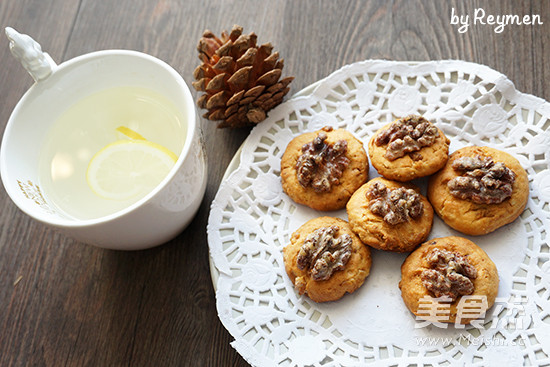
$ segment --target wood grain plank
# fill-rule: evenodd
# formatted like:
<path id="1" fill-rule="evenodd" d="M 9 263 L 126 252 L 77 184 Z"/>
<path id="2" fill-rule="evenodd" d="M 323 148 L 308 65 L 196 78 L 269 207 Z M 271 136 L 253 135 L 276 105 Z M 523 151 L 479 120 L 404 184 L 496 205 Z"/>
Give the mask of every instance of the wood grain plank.
<path id="1" fill-rule="evenodd" d="M 33 81 L 20 64 L 14 61 L 13 57 L 7 48 L 7 41 L 4 35 L 4 28 L 9 26 L 24 34 L 28 34 L 41 44 L 44 51 L 49 53 L 55 61 L 60 62 L 67 42 L 80 1 L 76 0 L 63 1 L 59 0 L 46 1 L 34 0 L 13 1 L 0 1 L 0 23 L 2 27 L 2 52 L 0 52 L 0 64 L 3 68 L 0 78 L 3 90 L 11 92 L 2 94 L 3 102 L 0 106 L 0 116 L 5 117 L 9 116 L 15 105 L 23 93 L 32 85 Z M 7 119 L 3 118 L 0 122 L 3 131 Z M 52 19 L 57 19 L 53 23 Z"/>
<path id="2" fill-rule="evenodd" d="M 45 359 L 40 330 L 44 321 L 40 306 L 43 297 L 35 291 L 44 285 L 44 274 L 50 273 L 51 257 L 56 251 L 50 251 L 59 237 L 52 231 L 24 216 L 9 199 L 5 191 L 0 190 L 0 250 L 1 254 L 0 271 L 2 286 L 0 290 L 0 352 L 0 364 L 8 366 L 27 365 L 44 365 Z M 12 27 L 23 33 L 29 34 L 43 46 L 43 50 L 47 52 L 57 61 L 61 60 L 80 1 L 37 1 L 23 0 L 21 1 L 0 1 L 0 25 Z M 7 46 L 7 39 L 2 35 L 0 58 L 1 69 L 0 80 L 2 102 L 0 106 L 0 126 L 2 135 L 10 114 L 19 99 L 32 84 L 33 80 L 18 62 L 14 60 Z M 51 23 L 51 19 L 56 19 L 55 24 Z"/>

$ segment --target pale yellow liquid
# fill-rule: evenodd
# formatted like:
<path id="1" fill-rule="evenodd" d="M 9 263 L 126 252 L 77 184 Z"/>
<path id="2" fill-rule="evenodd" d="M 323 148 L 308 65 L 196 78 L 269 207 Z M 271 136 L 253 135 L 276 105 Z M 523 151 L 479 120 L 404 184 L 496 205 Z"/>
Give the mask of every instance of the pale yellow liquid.
<path id="1" fill-rule="evenodd" d="M 140 134 L 149 141 L 163 145 L 177 155 L 181 153 L 186 135 L 186 122 L 183 116 L 167 98 L 149 89 L 133 87 L 116 87 L 95 93 L 77 102 L 66 110 L 54 123 L 44 139 L 39 166 L 40 183 L 48 199 L 66 216 L 77 219 L 94 219 L 114 213 L 123 209 L 134 203 L 147 194 L 125 200 L 104 199 L 92 191 L 87 182 L 86 173 L 89 162 L 96 153 L 108 144 L 124 138 L 115 128 L 125 126 Z"/>

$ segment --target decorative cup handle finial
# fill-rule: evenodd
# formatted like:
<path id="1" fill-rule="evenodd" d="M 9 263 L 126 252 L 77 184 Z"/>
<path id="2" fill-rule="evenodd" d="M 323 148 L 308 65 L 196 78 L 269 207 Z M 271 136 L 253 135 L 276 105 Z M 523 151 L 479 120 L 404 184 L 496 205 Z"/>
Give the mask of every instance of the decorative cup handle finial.
<path id="1" fill-rule="evenodd" d="M 12 54 L 23 66 L 36 82 L 38 82 L 48 77 L 57 65 L 49 55 L 42 51 L 40 44 L 35 41 L 28 35 L 19 33 L 11 27 L 6 27 L 5 30 L 6 35 L 10 42 L 9 47 Z"/>

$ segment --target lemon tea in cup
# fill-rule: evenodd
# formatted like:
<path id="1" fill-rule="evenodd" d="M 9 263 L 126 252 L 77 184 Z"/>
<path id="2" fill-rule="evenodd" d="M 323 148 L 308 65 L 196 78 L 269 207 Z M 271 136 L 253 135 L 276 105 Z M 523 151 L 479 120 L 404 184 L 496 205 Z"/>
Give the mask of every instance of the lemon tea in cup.
<path id="1" fill-rule="evenodd" d="M 129 206 L 145 196 L 164 179 L 175 164 L 185 142 L 186 122 L 181 112 L 164 96 L 147 88 L 120 86 L 96 92 L 77 101 L 59 116 L 45 135 L 39 163 L 39 184 L 58 209 L 68 216 L 80 219 L 93 219 L 112 214 Z"/>
<path id="2" fill-rule="evenodd" d="M 179 73 L 158 58 L 136 51 L 118 50 L 99 51 L 77 57 L 58 65 L 29 37 L 8 29 L 12 52 L 22 63 L 36 81 L 17 104 L 7 124 L 0 148 L 0 173 L 6 191 L 15 204 L 26 214 L 83 242 L 105 248 L 129 250 L 142 249 L 161 244 L 173 238 L 189 224 L 199 207 L 206 188 L 207 170 L 202 138 L 194 102 L 188 87 Z"/>

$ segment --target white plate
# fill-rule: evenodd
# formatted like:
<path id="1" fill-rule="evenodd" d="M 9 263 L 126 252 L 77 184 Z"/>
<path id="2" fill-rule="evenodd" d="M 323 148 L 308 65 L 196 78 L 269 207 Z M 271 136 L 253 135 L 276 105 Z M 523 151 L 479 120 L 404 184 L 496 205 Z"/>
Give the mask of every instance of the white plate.
<path id="1" fill-rule="evenodd" d="M 550 228 L 550 131 L 550 107 L 548 102 L 516 91 L 512 83 L 500 73 L 481 65 L 456 61 L 409 63 L 372 60 L 346 66 L 311 86 L 270 112 L 268 119 L 254 128 L 229 166 L 212 206 L 208 227 L 208 238 L 212 261 L 211 266 L 220 320 L 236 340 L 232 344 L 247 361 L 255 366 L 334 365 L 364 365 L 375 361 L 377 365 L 442 364 L 489 365 L 493 363 L 513 365 L 550 363 L 550 252 L 546 228 Z M 304 296 L 298 296 L 284 271 L 281 250 L 288 242 L 290 234 L 308 219 L 327 214 L 346 218 L 346 212 L 321 213 L 293 203 L 282 191 L 279 176 L 280 156 L 291 139 L 302 132 L 315 130 L 325 125 L 347 128 L 365 143 L 379 127 L 396 117 L 411 113 L 422 114 L 436 123 L 452 139 L 451 150 L 467 145 L 488 145 L 509 152 L 518 158 L 530 176 L 530 198 L 527 209 L 517 221 L 486 236 L 468 237 L 482 247 L 496 263 L 501 280 L 497 303 L 479 329 L 423 327 L 405 307 L 397 287 L 400 277 L 399 268 L 406 255 L 373 251 L 373 265 L 370 276 L 359 290 L 335 302 L 316 304 Z M 430 237 L 460 235 L 436 218 Z M 370 178 L 378 175 L 371 167 Z"/>

